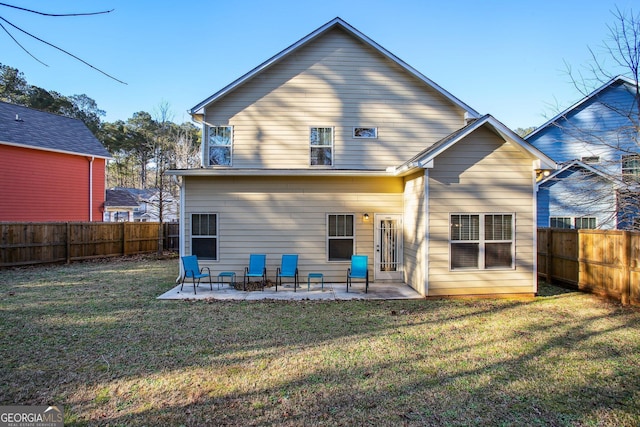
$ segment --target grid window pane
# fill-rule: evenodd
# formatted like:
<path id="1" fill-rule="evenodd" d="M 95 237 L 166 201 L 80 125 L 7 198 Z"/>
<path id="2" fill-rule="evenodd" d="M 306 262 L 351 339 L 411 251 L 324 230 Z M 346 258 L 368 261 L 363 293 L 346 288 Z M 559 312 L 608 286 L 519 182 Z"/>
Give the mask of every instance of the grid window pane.
<path id="1" fill-rule="evenodd" d="M 329 251 L 328 257 L 329 261 L 346 261 L 350 260 L 353 253 L 353 239 L 330 239 L 328 247 Z"/>
<path id="2" fill-rule="evenodd" d="M 479 215 L 451 215 L 451 240 L 479 240 Z"/>
<path id="3" fill-rule="evenodd" d="M 196 255 L 199 259 L 217 260 L 217 214 L 192 214 L 191 219 L 191 249 L 192 255 Z"/>
<path id="4" fill-rule="evenodd" d="M 232 126 L 212 126 L 208 128 L 208 158 L 209 166 L 214 166 L 218 165 L 227 166 L 231 165 L 232 130 Z"/>
<path id="5" fill-rule="evenodd" d="M 479 243 L 451 243 L 451 269 L 472 268 L 478 268 Z"/>
<path id="6" fill-rule="evenodd" d="M 208 260 L 217 260 L 217 239 L 213 238 L 193 238 L 192 241 L 192 254 L 198 256 L 199 259 Z"/>
<path id="7" fill-rule="evenodd" d="M 576 218 L 575 221 L 575 228 L 578 229 L 596 229 L 596 218 L 594 217 L 584 217 L 580 218 Z"/>
<path id="8" fill-rule="evenodd" d="M 324 165 L 328 166 L 332 165 L 333 137 L 333 128 L 327 128 L 315 127 L 310 129 L 310 164 L 314 166 Z"/>
<path id="9" fill-rule="evenodd" d="M 507 267 L 511 267 L 512 263 L 511 243 L 487 243 L 485 246 L 485 268 Z"/>
<path id="10" fill-rule="evenodd" d="M 572 218 L 568 217 L 550 217 L 550 227 L 552 228 L 571 229 L 572 227 Z"/>

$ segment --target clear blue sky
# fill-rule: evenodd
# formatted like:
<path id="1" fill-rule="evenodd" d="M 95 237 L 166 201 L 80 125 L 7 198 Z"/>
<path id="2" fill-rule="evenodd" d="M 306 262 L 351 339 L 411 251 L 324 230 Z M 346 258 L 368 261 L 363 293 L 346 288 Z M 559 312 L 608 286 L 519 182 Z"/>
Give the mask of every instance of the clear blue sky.
<path id="1" fill-rule="evenodd" d="M 578 70 L 590 63 L 589 46 L 596 51 L 609 36 L 608 26 L 616 22 L 611 12 L 617 5 L 621 10 L 640 9 L 637 0 L 460 0 L 454 1 L 410 0 L 230 1 L 212 0 L 196 2 L 129 0 L 4 0 L 8 3 L 51 13 L 87 12 L 116 9 L 107 15 L 57 18 L 38 16 L 0 6 L 0 16 L 36 35 L 69 51 L 126 83 L 117 83 L 77 61 L 12 29 L 14 36 L 33 54 L 49 66 L 45 67 L 30 57 L 0 29 L 0 63 L 22 70 L 29 83 L 64 95 L 87 94 L 107 113 L 103 120 L 125 120 L 138 111 L 157 113 L 160 103 L 169 104 L 175 122 L 189 121 L 187 110 L 261 63 L 332 19 L 338 16 L 481 113 L 488 113 L 512 128 L 537 126 L 581 97 L 568 76 L 565 63 Z"/>

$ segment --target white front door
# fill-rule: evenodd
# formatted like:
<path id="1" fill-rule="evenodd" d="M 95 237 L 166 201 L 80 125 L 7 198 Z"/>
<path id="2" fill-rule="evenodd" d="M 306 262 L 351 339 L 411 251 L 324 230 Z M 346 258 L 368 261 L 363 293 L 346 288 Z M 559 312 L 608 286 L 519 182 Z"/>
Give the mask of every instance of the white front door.
<path id="1" fill-rule="evenodd" d="M 402 223 L 402 215 L 398 214 L 375 214 L 375 249 L 374 258 L 375 280 L 403 280 L 402 261 L 403 232 Z"/>

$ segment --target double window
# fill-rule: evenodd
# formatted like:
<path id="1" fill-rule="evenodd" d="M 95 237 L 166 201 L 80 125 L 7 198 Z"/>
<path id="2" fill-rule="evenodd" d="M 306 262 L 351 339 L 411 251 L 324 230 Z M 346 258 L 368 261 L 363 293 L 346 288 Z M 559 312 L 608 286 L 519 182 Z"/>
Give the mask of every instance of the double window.
<path id="1" fill-rule="evenodd" d="M 333 128 L 329 127 L 312 127 L 310 130 L 310 164 L 313 166 L 329 166 L 333 165 L 333 145 L 334 135 Z"/>
<path id="2" fill-rule="evenodd" d="M 192 214 L 191 219 L 191 255 L 197 255 L 199 259 L 213 260 L 218 260 L 218 214 Z"/>
<path id="3" fill-rule="evenodd" d="M 513 268 L 514 264 L 513 214 L 450 214 L 450 266 L 451 270 L 470 269 L 484 269 Z"/>
<path id="4" fill-rule="evenodd" d="M 230 126 L 210 126 L 207 128 L 206 151 L 208 166 L 231 166 L 232 150 L 233 128 Z"/>
<path id="5" fill-rule="evenodd" d="M 354 214 L 329 214 L 327 217 L 327 252 L 329 261 L 349 261 L 354 253 L 355 241 Z"/>
<path id="6" fill-rule="evenodd" d="M 597 225 L 597 221 L 595 217 L 578 217 L 574 218 L 570 217 L 550 217 L 549 222 L 551 228 L 570 229 L 574 228 L 577 229 L 596 229 Z"/>

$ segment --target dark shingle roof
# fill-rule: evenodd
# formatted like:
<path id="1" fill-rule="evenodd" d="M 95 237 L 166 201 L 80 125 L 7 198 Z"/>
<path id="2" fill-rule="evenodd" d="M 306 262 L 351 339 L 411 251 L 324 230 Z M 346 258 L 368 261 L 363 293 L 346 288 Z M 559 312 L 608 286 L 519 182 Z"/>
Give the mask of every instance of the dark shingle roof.
<path id="1" fill-rule="evenodd" d="M 46 150 L 108 158 L 112 157 L 102 144 L 80 120 L 66 117 L 4 102 L 0 102 L 0 144 L 12 144 Z"/>
<path id="2" fill-rule="evenodd" d="M 127 191 L 123 189 L 106 189 L 106 195 L 105 206 L 110 207 L 137 207 L 139 204 L 134 197 Z"/>

